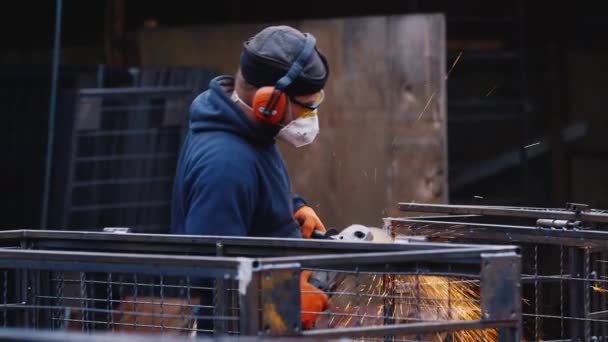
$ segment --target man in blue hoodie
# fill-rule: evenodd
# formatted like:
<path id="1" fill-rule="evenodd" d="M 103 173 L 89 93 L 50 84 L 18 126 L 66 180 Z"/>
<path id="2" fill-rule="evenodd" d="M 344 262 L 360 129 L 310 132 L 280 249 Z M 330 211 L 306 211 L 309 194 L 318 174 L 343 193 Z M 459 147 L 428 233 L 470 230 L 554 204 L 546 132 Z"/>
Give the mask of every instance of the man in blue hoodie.
<path id="1" fill-rule="evenodd" d="M 323 98 L 323 91 L 329 72 L 325 58 L 314 46 L 314 37 L 287 26 L 272 26 L 263 30 L 244 43 L 240 60 L 240 67 L 235 76 L 218 76 L 210 82 L 209 89 L 198 96 L 191 105 L 188 130 L 177 167 L 173 193 L 171 232 L 179 234 L 280 237 L 310 237 L 313 230 L 325 231 L 323 224 L 302 197 L 292 193 L 286 167 L 275 141 L 281 139 L 298 147 L 311 142 L 318 131 L 317 109 Z M 277 87 L 277 82 L 286 75 L 307 43 L 311 41 L 313 47 L 297 74 L 283 91 L 285 102 L 283 112 L 266 118 L 253 108 L 256 95 L 266 104 L 261 90 Z"/>
<path id="2" fill-rule="evenodd" d="M 314 230 L 325 231 L 325 228 L 313 209 L 306 205 L 305 200 L 292 192 L 286 167 L 276 143 L 276 138 L 298 147 L 311 143 L 318 132 L 317 110 L 323 100 L 323 90 L 329 74 L 328 63 L 316 46 L 314 37 L 288 26 L 272 26 L 264 29 L 244 43 L 240 59 L 240 66 L 235 76 L 218 76 L 210 82 L 209 89 L 198 96 L 191 105 L 188 130 L 177 166 L 173 195 L 171 232 L 177 234 L 310 238 Z M 322 293 L 312 293 L 304 280 L 308 299 L 302 298 L 302 307 L 309 311 L 322 311 L 327 303 L 327 297 Z M 311 326 L 318 315 L 303 315 L 303 324 L 306 329 Z"/>

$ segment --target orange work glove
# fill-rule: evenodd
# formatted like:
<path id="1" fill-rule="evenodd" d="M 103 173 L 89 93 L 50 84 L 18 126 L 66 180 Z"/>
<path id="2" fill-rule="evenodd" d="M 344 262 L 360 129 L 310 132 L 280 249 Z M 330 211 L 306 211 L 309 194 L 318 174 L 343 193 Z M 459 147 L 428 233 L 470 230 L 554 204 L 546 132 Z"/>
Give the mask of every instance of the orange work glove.
<path id="1" fill-rule="evenodd" d="M 308 206 L 301 206 L 294 214 L 294 218 L 300 223 L 302 235 L 305 238 L 310 238 L 312 234 L 313 230 L 318 230 L 322 232 L 326 232 L 326 228 L 312 208 Z"/>
<path id="2" fill-rule="evenodd" d="M 321 313 L 327 309 L 328 301 L 328 296 L 322 291 L 308 282 L 312 271 L 302 271 L 300 278 L 301 302 L 301 314 L 302 328 L 305 330 L 311 329 Z"/>

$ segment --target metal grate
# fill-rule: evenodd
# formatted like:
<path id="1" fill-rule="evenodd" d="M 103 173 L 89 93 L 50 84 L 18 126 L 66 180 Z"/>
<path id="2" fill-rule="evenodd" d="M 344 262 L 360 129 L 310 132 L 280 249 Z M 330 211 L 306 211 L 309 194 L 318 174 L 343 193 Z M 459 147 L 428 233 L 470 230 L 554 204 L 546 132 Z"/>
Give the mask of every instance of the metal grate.
<path id="1" fill-rule="evenodd" d="M 83 332 L 108 331 L 126 333 L 154 333 L 170 335 L 186 335 L 233 334 L 238 333 L 240 319 L 238 291 L 239 273 L 243 278 L 243 267 L 251 269 L 251 260 L 241 260 L 221 258 L 185 258 L 175 257 L 171 259 L 137 255 L 98 253 L 73 253 L 19 250 L 0 251 L 5 256 L 14 262 L 4 261 L 3 280 L 2 323 L 4 327 L 21 327 L 39 329 L 79 331 Z M 219 306 L 210 299 L 220 295 L 225 297 L 225 305 Z M 222 281 L 222 287 L 218 286 L 218 276 Z"/>
<path id="2" fill-rule="evenodd" d="M 608 235 L 607 229 L 608 215 L 606 211 L 591 209 L 581 205 L 571 205 L 567 208 L 532 208 L 434 205 L 407 203 L 401 203 L 400 208 L 406 211 L 433 213 L 440 216 L 428 216 L 384 219 L 387 226 L 396 236 L 423 235 L 430 241 L 445 241 L 473 243 L 516 244 L 522 247 L 522 292 L 523 330 L 526 340 L 595 340 L 602 341 L 608 334 L 608 307 L 607 303 L 608 289 L 607 257 Z"/>
<path id="3" fill-rule="evenodd" d="M 66 171 L 66 195 L 61 226 L 78 229 L 105 226 L 131 226 L 141 231 L 163 232 L 169 224 L 169 213 L 172 182 L 188 106 L 192 97 L 192 89 L 176 87 L 144 87 L 140 88 L 103 88 L 79 89 L 75 117 L 71 135 L 72 139 Z"/>

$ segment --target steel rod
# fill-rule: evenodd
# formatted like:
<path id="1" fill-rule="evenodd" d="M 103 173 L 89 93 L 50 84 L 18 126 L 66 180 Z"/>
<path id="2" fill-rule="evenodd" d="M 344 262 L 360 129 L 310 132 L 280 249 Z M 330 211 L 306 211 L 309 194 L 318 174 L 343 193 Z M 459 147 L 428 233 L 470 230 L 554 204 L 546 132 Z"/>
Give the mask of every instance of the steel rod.
<path id="1" fill-rule="evenodd" d="M 399 203 L 398 206 L 400 211 L 415 212 L 424 212 L 454 214 L 468 214 L 492 216 L 528 218 L 543 219 L 555 219 L 578 220 L 589 222 L 608 223 L 608 213 L 594 210 L 586 210 L 579 212 L 554 208 L 534 208 L 512 207 L 490 206 L 461 205 L 428 204 L 410 203 Z"/>

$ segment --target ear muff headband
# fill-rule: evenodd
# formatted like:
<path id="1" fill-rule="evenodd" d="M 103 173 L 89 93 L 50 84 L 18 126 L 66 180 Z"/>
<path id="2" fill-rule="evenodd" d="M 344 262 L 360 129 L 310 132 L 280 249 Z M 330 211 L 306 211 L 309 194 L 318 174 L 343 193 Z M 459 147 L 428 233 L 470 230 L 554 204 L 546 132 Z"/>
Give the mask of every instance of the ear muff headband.
<path id="1" fill-rule="evenodd" d="M 267 123 L 274 124 L 278 122 L 282 119 L 287 103 L 287 97 L 284 90 L 300 75 L 312 55 L 316 41 L 314 37 L 309 34 L 305 34 L 305 39 L 304 46 L 285 75 L 279 79 L 273 87 L 261 87 L 254 96 L 252 106 L 256 117 L 262 121 Z"/>

